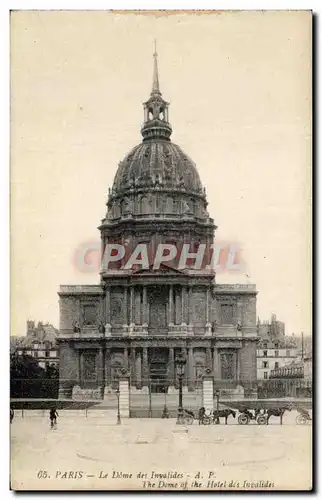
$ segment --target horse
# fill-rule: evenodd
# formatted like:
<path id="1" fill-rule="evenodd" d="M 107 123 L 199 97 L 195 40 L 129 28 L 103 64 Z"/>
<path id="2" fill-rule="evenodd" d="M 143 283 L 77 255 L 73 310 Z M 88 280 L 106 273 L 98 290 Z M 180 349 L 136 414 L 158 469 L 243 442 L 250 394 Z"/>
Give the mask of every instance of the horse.
<path id="1" fill-rule="evenodd" d="M 218 424 L 220 424 L 220 417 L 225 418 L 225 425 L 227 425 L 228 418 L 231 414 L 234 419 L 236 417 L 236 413 L 235 411 L 228 408 L 227 409 L 219 410 L 214 410 L 213 413 L 213 422 L 215 422 Z"/>
<path id="2" fill-rule="evenodd" d="M 286 410 L 291 411 L 292 408 L 290 407 L 284 407 L 282 408 L 271 408 L 267 409 L 266 414 L 266 423 L 268 426 L 270 417 L 273 416 L 280 417 L 280 425 L 282 425 L 283 421 L 283 416 Z"/>

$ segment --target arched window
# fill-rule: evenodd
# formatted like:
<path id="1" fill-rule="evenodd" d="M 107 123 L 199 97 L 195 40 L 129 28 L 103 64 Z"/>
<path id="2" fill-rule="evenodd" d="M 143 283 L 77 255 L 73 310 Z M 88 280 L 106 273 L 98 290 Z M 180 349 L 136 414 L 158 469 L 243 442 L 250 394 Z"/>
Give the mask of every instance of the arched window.
<path id="1" fill-rule="evenodd" d="M 174 202 L 172 197 L 167 197 L 166 202 L 166 213 L 173 213 L 174 209 Z"/>
<path id="2" fill-rule="evenodd" d="M 140 210 L 141 214 L 147 214 L 151 213 L 151 205 L 150 201 L 147 196 L 142 196 L 140 202 Z"/>
<path id="3" fill-rule="evenodd" d="M 126 199 L 125 199 L 121 201 L 121 215 L 128 214 L 130 211 L 129 201 Z"/>

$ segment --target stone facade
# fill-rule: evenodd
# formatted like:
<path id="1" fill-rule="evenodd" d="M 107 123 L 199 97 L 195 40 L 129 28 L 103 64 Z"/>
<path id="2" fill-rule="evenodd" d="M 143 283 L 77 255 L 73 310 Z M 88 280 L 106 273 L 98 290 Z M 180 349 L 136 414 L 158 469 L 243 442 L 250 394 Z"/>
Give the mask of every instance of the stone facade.
<path id="1" fill-rule="evenodd" d="M 162 98 L 158 83 L 157 62 L 155 56 L 153 86 L 150 98 L 144 105 L 143 142 L 132 150 L 119 165 L 112 188 L 109 192 L 106 215 L 100 226 L 103 256 L 108 245 L 123 245 L 126 250 L 124 257 L 109 267 L 103 258 L 99 286 L 61 286 L 59 291 L 60 305 L 60 397 L 84 394 L 102 397 L 117 386 L 119 378 L 126 369 L 133 390 L 164 392 L 173 390 L 177 383 L 175 358 L 183 350 L 187 359 L 184 378 L 185 390 L 193 390 L 201 385 L 206 368 L 210 368 L 219 386 L 234 388 L 243 386 L 248 389 L 256 378 L 256 344 L 258 339 L 256 324 L 256 290 L 254 285 L 216 285 L 214 273 L 202 266 L 196 270 L 188 263 L 182 268 L 176 257 L 156 269 L 151 265 L 126 267 L 127 258 L 139 244 L 149 245 L 149 256 L 154 255 L 158 244 L 172 244 L 179 248 L 188 243 L 192 252 L 197 252 L 200 245 L 206 245 L 205 258 L 209 259 L 209 248 L 213 242 L 216 226 L 207 211 L 206 193 L 194 164 L 181 149 L 170 141 L 171 127 L 168 121 L 168 103 Z"/>

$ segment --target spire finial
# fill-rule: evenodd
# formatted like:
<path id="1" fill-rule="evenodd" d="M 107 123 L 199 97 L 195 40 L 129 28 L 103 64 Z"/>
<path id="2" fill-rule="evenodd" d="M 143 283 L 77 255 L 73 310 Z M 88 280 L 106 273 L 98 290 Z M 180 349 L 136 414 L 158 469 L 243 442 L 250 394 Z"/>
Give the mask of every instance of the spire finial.
<path id="1" fill-rule="evenodd" d="M 157 59 L 156 40 L 155 38 L 154 41 L 154 55 L 153 53 L 154 60 L 153 79 L 152 91 L 151 94 L 156 94 L 154 93 L 160 94 L 159 83 L 158 68 Z"/>

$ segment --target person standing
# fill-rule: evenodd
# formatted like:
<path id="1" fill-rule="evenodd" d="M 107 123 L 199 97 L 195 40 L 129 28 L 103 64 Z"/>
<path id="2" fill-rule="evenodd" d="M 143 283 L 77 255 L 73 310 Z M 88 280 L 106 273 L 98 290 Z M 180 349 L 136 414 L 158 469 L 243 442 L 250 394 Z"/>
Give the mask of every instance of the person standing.
<path id="1" fill-rule="evenodd" d="M 52 429 L 56 428 L 57 424 L 57 421 L 58 413 L 55 407 L 52 407 L 50 410 L 50 415 L 51 429 Z"/>

